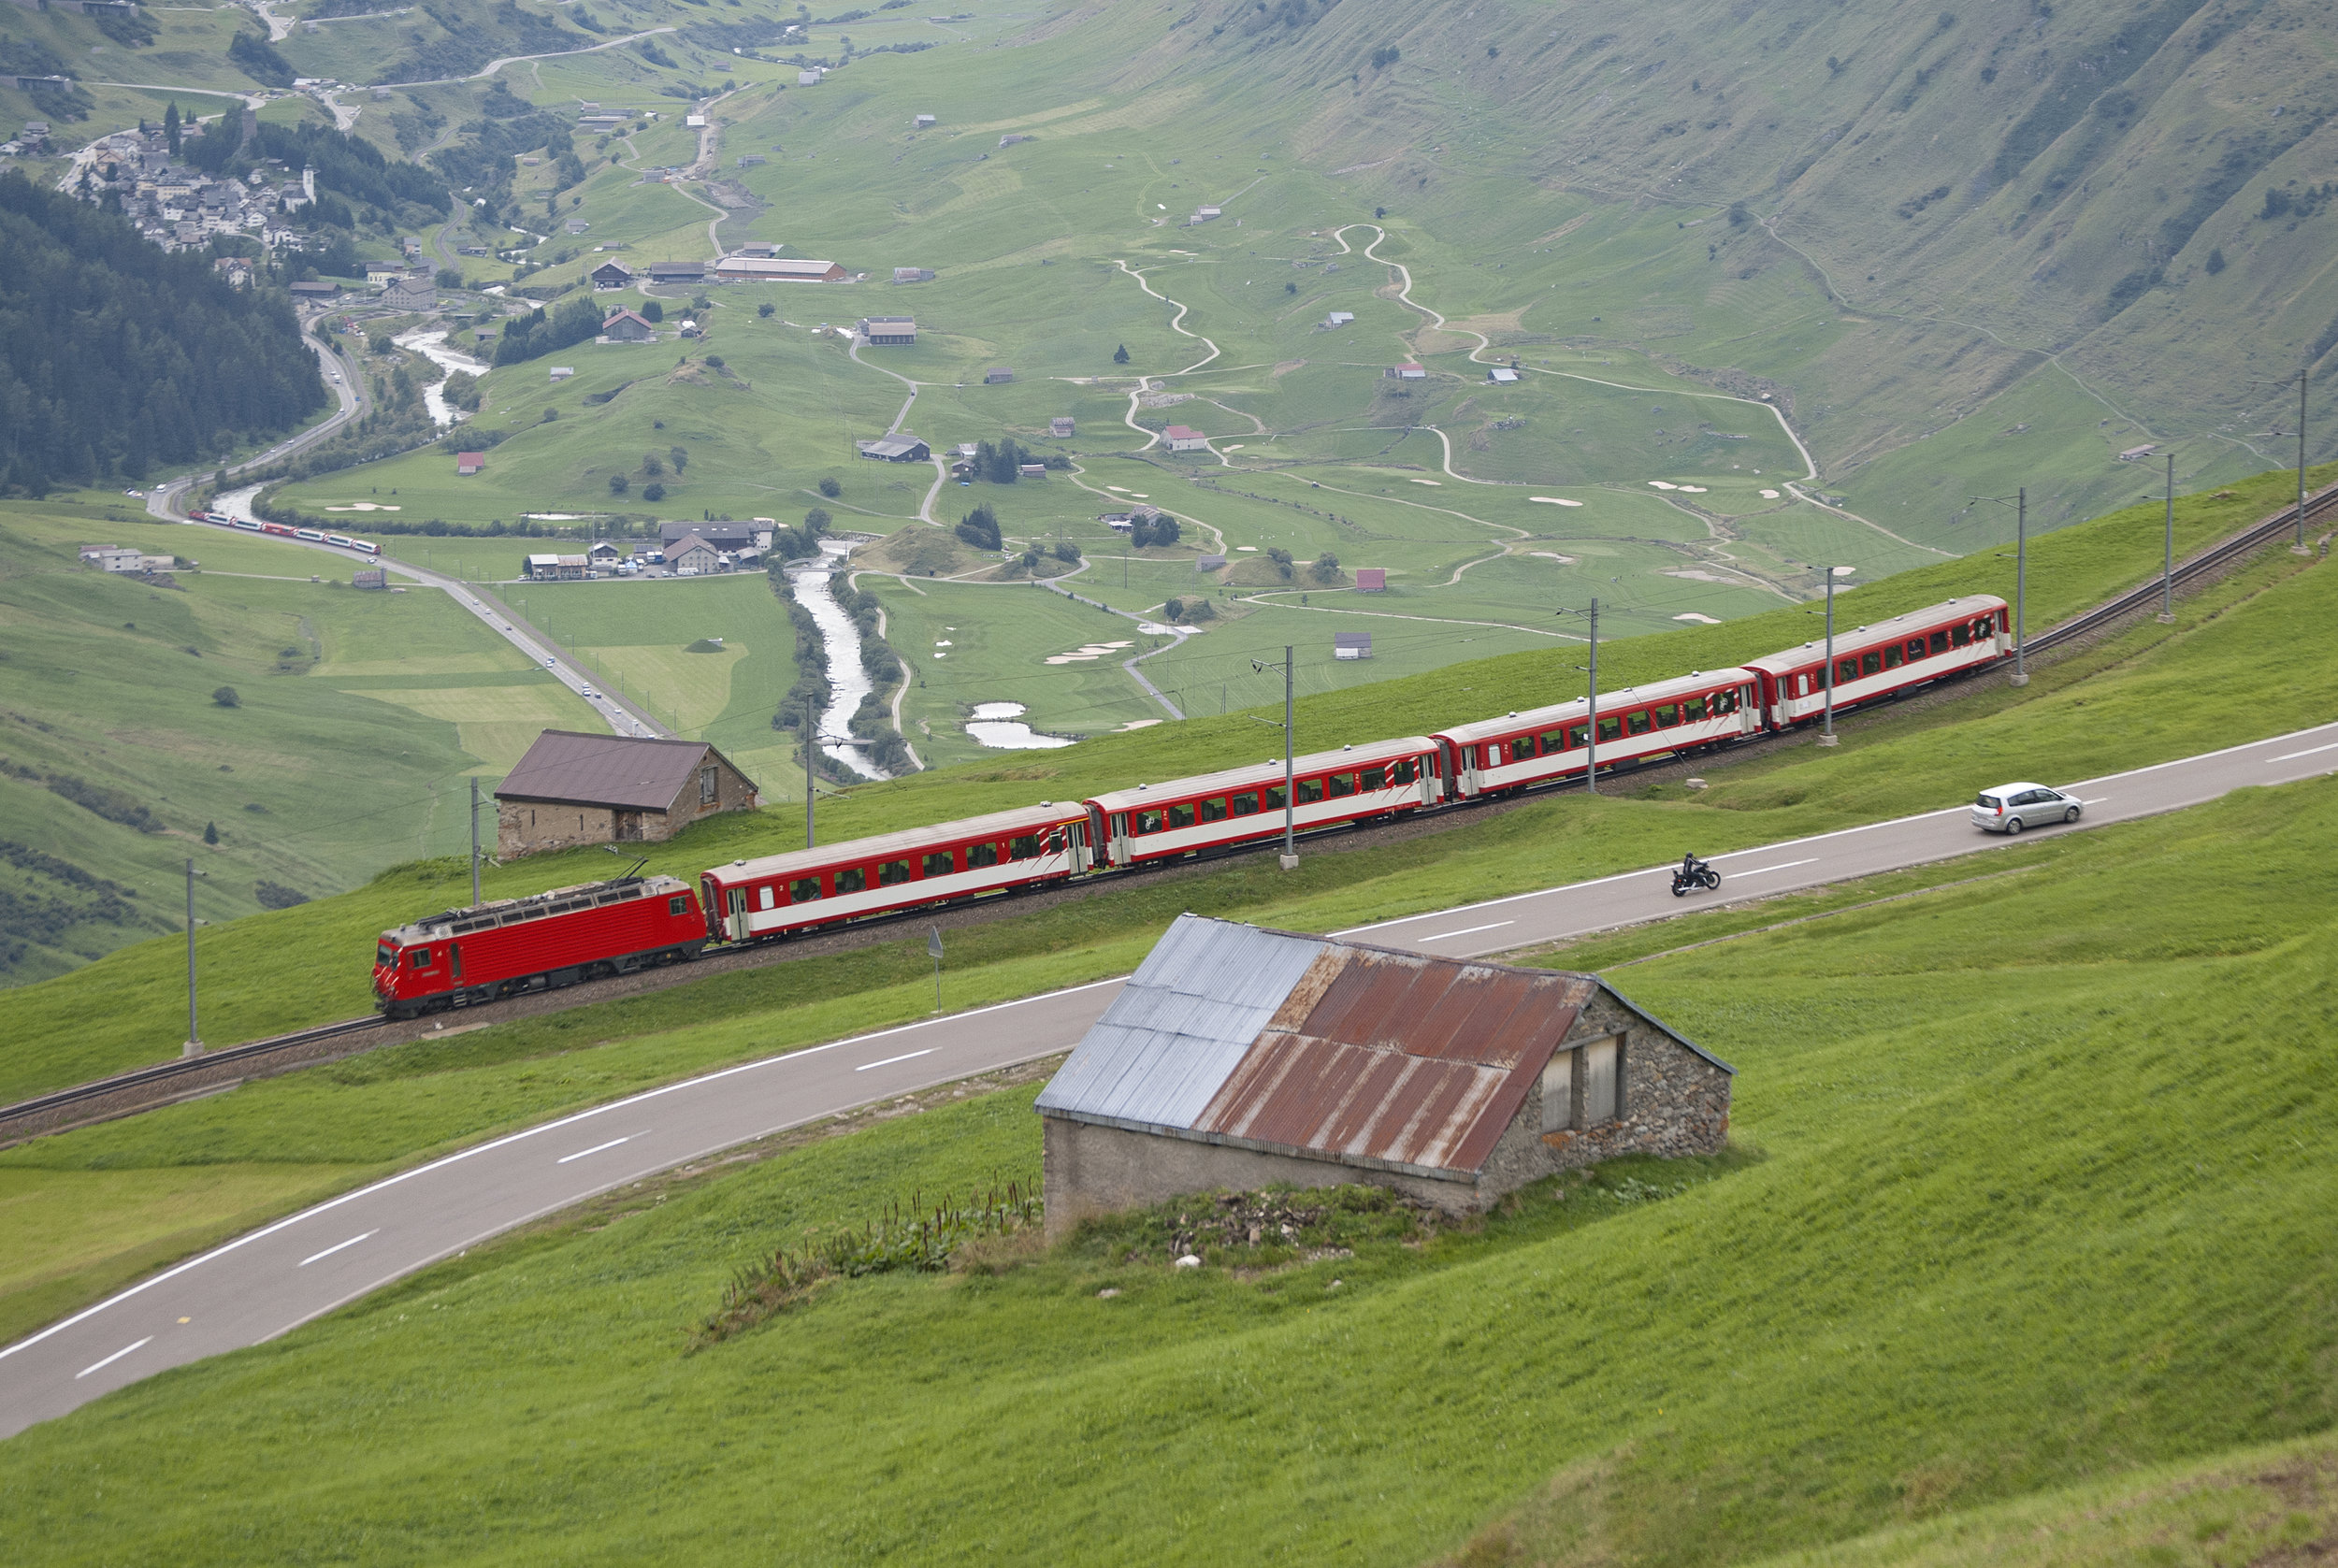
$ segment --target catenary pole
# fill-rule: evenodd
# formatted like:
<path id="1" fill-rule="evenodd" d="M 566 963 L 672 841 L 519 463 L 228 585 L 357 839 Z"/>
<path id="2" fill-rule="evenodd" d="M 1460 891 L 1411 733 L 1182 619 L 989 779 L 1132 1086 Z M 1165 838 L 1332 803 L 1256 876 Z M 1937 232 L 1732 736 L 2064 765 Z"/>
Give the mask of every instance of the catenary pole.
<path id="1" fill-rule="evenodd" d="M 2172 450 L 2167 455 L 2166 502 L 2163 567 L 2163 607 L 2158 620 L 2171 624 L 2174 619 L 2172 609 L 2173 481 L 2174 454 Z"/>
<path id="2" fill-rule="evenodd" d="M 1597 709 L 1597 661 L 1598 640 L 1597 629 L 1598 609 L 1597 601 L 1595 597 L 1590 602 L 1589 615 L 1590 632 L 1590 658 L 1588 698 L 1587 768 L 1587 793 L 1596 795 L 1596 744 L 1598 719 Z"/>
<path id="3" fill-rule="evenodd" d="M 480 800 L 478 778 L 474 774 L 470 780 L 469 815 L 471 904 L 475 909 L 481 902 L 479 829 L 478 820 Z"/>
<path id="4" fill-rule="evenodd" d="M 1286 679 L 1286 710 L 1284 728 L 1286 745 L 1285 823 L 1282 856 L 1285 869 L 1291 869 L 1296 862 L 1294 841 L 1295 799 L 1293 785 L 1294 683 L 1295 645 L 1286 645 L 1284 664 Z"/>
<path id="5" fill-rule="evenodd" d="M 2302 367 L 2299 378 L 2300 410 L 2298 424 L 2298 482 L 2296 521 L 2297 532 L 2294 549 L 2302 553 L 2305 549 L 2304 533 L 2304 512 L 2306 497 L 2306 434 L 2308 369 Z"/>
<path id="6" fill-rule="evenodd" d="M 806 786 L 806 846 L 808 850 L 815 847 L 815 760 L 816 754 L 816 714 L 814 702 L 809 697 L 806 703 L 805 753 Z"/>
<path id="7" fill-rule="evenodd" d="M 2018 686 L 2027 685 L 2025 617 L 2026 600 L 2026 486 L 2017 490 L 2016 598 L 2014 621 L 2014 649 L 2016 667 L 2010 683 Z"/>
<path id="8" fill-rule="evenodd" d="M 195 882 L 197 872 L 192 857 L 185 861 L 186 897 L 188 1026 L 187 1037 L 181 1055 L 191 1057 L 202 1054 L 204 1048 L 199 1036 L 196 985 L 195 947 Z"/>
<path id="9" fill-rule="evenodd" d="M 1825 696 L 1823 731 L 1819 745 L 1833 746 L 1839 744 L 1833 729 L 1833 698 L 1835 680 L 1835 662 L 1833 649 L 1833 626 L 1832 600 L 1836 577 L 1836 569 L 1831 567 L 1827 570 L 1826 585 L 1826 611 L 1825 661 L 1823 685 Z"/>

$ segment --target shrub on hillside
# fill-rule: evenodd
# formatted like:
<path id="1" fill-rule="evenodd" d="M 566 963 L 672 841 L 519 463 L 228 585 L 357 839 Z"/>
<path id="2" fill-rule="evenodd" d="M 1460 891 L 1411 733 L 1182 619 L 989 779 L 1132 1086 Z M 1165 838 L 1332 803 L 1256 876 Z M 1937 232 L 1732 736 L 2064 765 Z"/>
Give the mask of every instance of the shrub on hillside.
<path id="1" fill-rule="evenodd" d="M 956 527 L 955 532 L 960 539 L 978 548 L 994 551 L 1003 548 L 1003 534 L 994 514 L 987 504 L 980 504 L 967 514 Z"/>
<path id="2" fill-rule="evenodd" d="M 212 701 L 219 707 L 231 709 L 238 708 L 240 704 L 239 695 L 233 686 L 224 685 L 215 689 L 211 696 Z"/>

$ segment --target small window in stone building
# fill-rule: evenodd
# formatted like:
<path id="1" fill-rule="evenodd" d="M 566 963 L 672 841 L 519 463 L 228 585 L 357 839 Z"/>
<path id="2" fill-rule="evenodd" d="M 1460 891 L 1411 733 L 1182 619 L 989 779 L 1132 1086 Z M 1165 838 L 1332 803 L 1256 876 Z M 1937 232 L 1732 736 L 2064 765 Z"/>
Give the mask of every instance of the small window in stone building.
<path id="1" fill-rule="evenodd" d="M 699 777 L 700 805 L 710 805 L 717 802 L 718 793 L 718 772 L 716 769 L 711 767 L 700 770 Z"/>
<path id="2" fill-rule="evenodd" d="M 1611 1037 L 1583 1045 L 1585 1087 L 1582 1125 L 1590 1127 L 1616 1120 L 1620 1115 L 1622 1082 L 1622 1037 Z"/>
<path id="3" fill-rule="evenodd" d="M 1542 1131 L 1548 1133 L 1567 1130 L 1572 1127 L 1572 1085 L 1575 1053 L 1571 1051 L 1555 1051 L 1542 1072 L 1541 1084 L 1542 1102 Z"/>

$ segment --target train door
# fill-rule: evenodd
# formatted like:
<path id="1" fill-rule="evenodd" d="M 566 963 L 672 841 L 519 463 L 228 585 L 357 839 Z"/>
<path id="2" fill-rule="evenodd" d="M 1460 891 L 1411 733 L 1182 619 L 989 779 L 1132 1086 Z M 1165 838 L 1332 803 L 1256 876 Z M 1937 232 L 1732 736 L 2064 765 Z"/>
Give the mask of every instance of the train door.
<path id="1" fill-rule="evenodd" d="M 729 932 L 732 941 L 745 942 L 749 936 L 748 920 L 748 889 L 742 887 L 734 887 L 726 890 Z"/>
<path id="2" fill-rule="evenodd" d="M 1131 846 L 1129 813 L 1114 813 L 1110 818 L 1109 857 L 1114 865 L 1126 865 L 1132 863 L 1133 858 Z"/>
<path id="3" fill-rule="evenodd" d="M 1086 872 L 1093 863 L 1089 840 L 1089 821 L 1083 819 L 1067 825 L 1063 830 L 1068 856 L 1068 869 L 1075 875 Z"/>

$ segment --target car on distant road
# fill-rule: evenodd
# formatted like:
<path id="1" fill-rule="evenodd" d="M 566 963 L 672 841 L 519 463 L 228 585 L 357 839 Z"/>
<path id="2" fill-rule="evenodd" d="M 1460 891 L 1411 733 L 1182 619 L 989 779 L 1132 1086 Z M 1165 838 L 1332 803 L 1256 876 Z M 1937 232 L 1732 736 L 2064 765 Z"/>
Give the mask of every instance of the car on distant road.
<path id="1" fill-rule="evenodd" d="M 2013 783 L 1980 793 L 1970 812 L 1974 824 L 1985 830 L 2017 834 L 2028 827 L 2055 821 L 2073 823 L 2080 819 L 2084 803 L 2078 797 L 2034 783 Z"/>
<path id="2" fill-rule="evenodd" d="M 581 688 L 581 695 L 587 699 L 598 699 L 598 695 L 592 687 L 587 686 Z"/>

